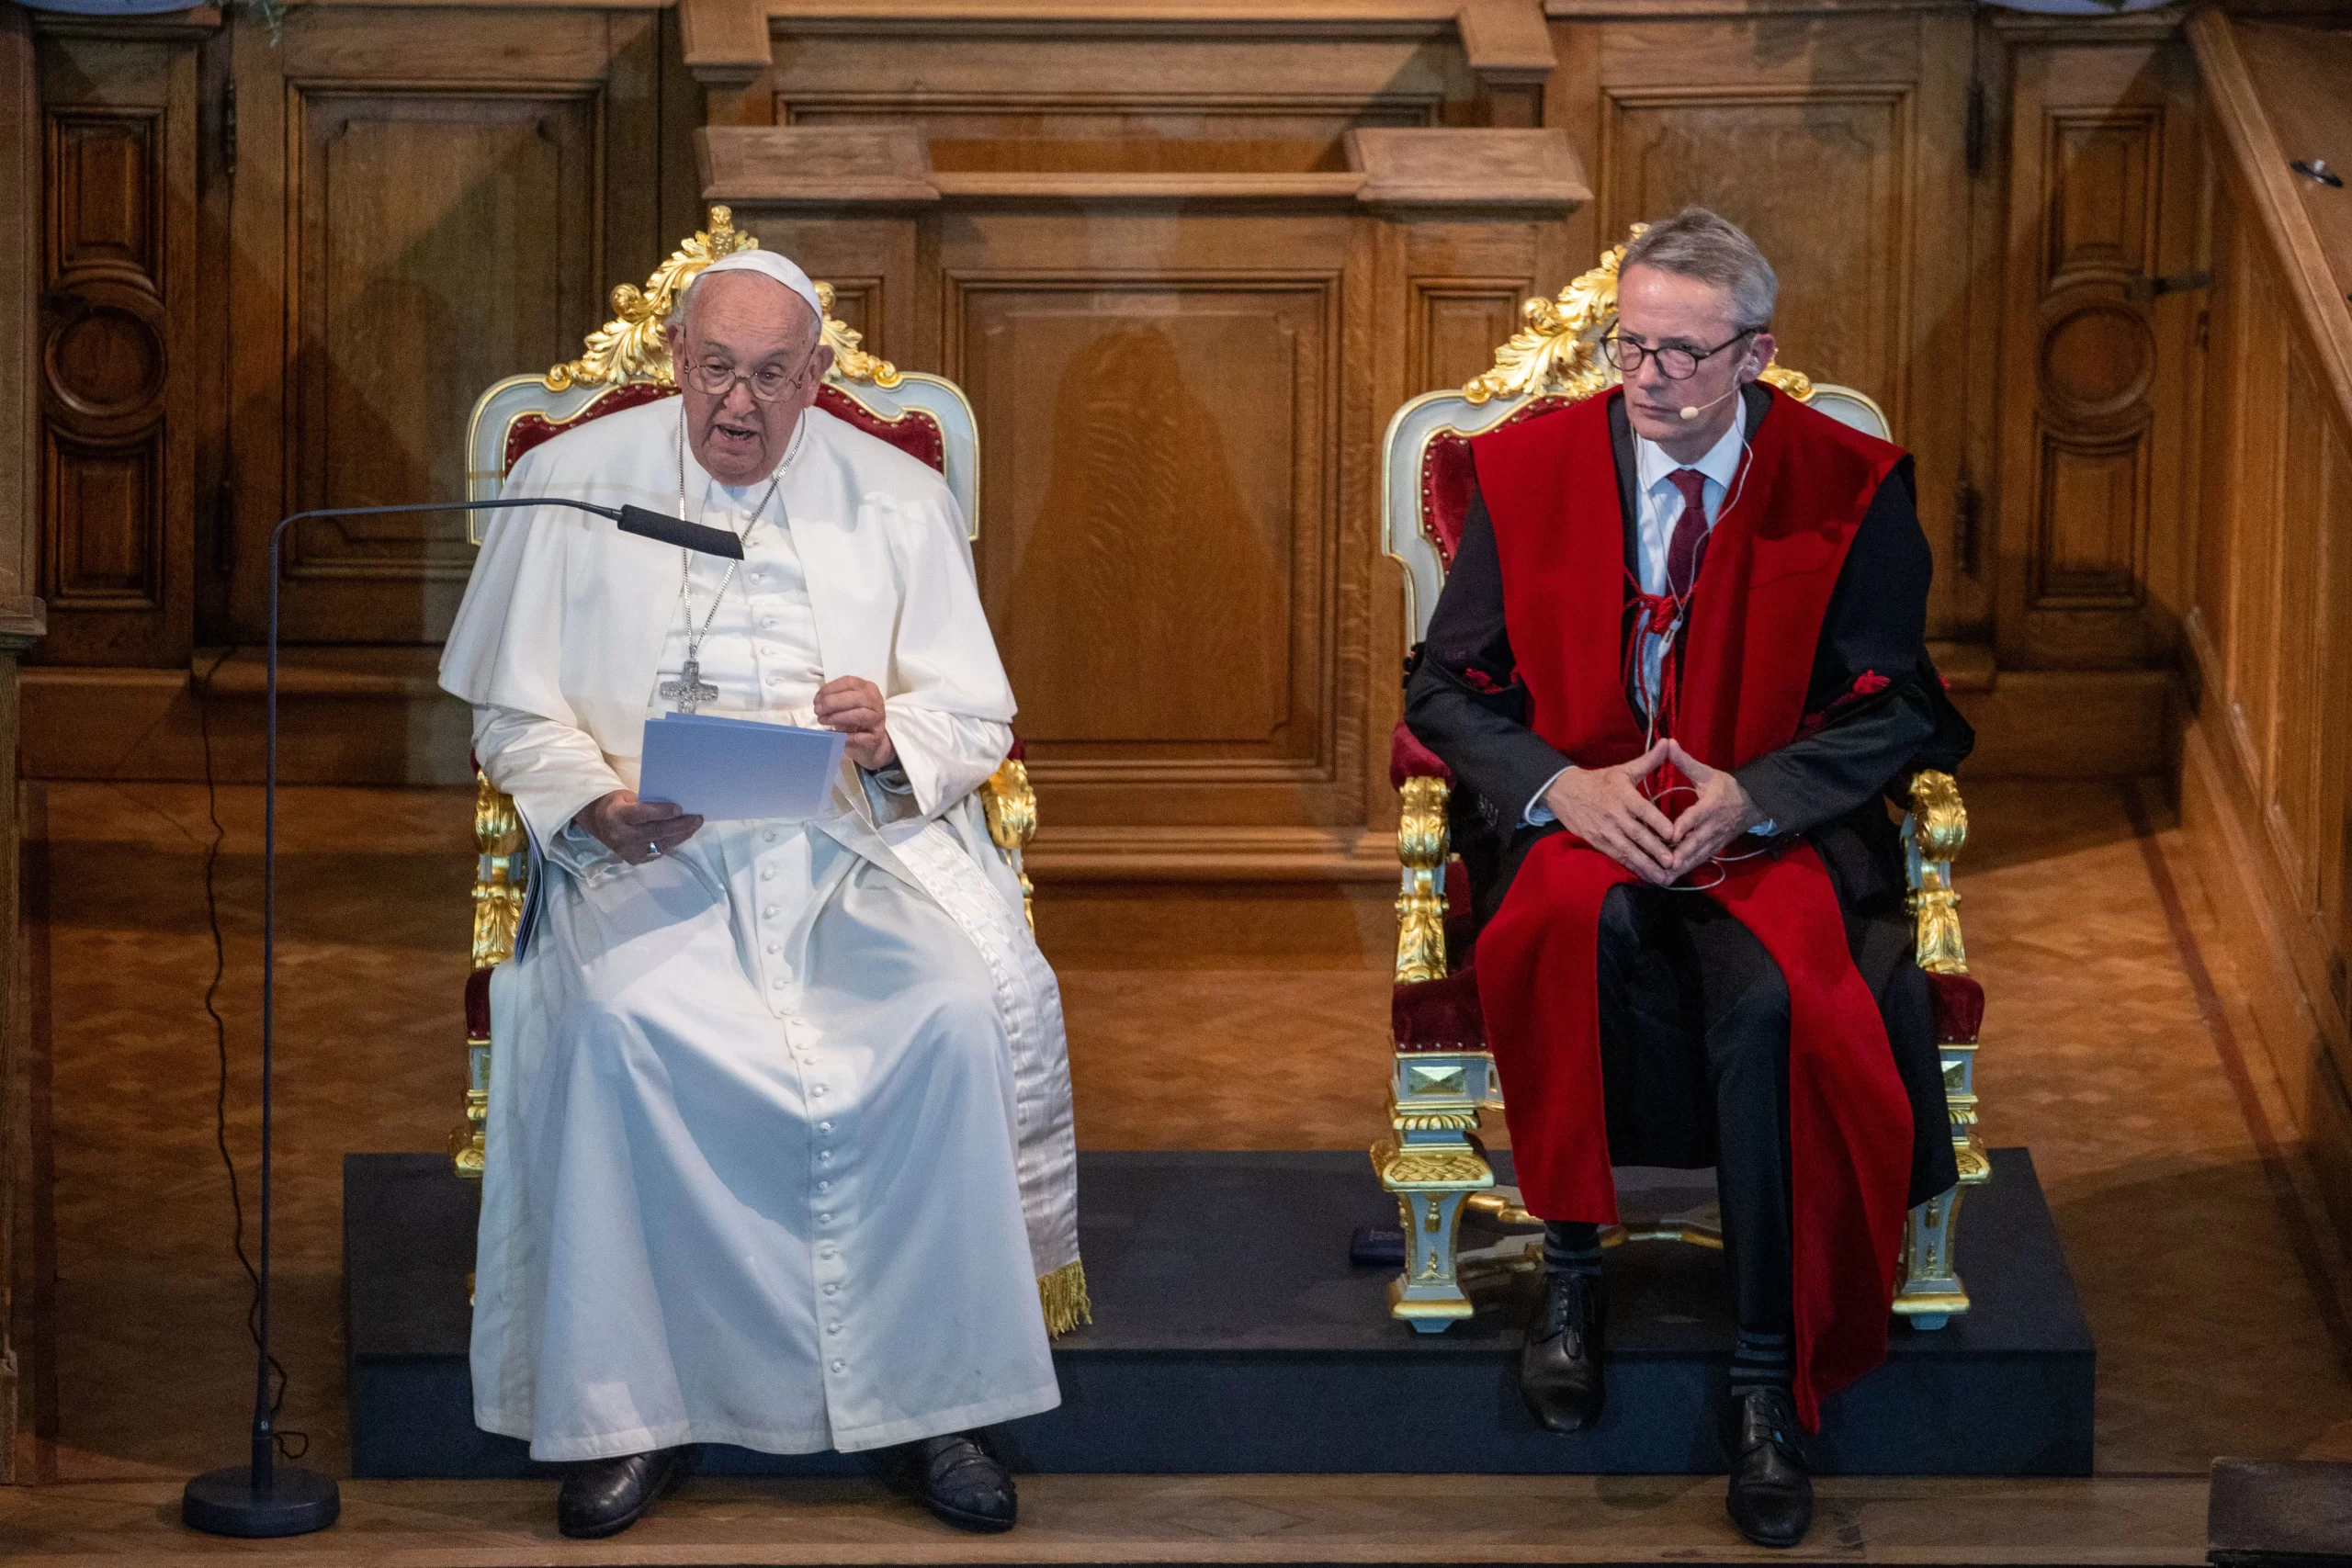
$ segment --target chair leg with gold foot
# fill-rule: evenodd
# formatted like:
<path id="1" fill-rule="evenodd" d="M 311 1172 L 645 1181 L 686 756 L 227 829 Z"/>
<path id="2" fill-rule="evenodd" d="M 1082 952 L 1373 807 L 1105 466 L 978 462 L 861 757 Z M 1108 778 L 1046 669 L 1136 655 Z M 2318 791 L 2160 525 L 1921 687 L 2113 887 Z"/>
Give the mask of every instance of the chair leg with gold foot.
<path id="1" fill-rule="evenodd" d="M 1956 1232 L 1962 1202 L 1969 1188 L 1988 1181 L 1992 1170 L 1979 1134 L 1973 1069 L 1984 1005 L 1982 987 L 1968 975 L 1951 863 L 1966 841 L 1967 818 L 1956 784 L 1947 773 L 1925 771 L 1911 782 L 1912 808 L 1903 824 L 1917 961 L 1928 976 L 1959 1179 L 1958 1185 L 1917 1206 L 1908 1216 L 1894 1312 L 1918 1331 L 1939 1329 L 1971 1306 L 1956 1266 Z"/>
<path id="2" fill-rule="evenodd" d="M 1372 1149 L 1373 1159 L 1385 1189 L 1397 1198 L 1405 1240 L 1404 1270 L 1388 1290 L 1391 1313 L 1424 1332 L 1438 1332 L 1475 1312 L 1458 1275 L 1456 1258 L 1459 1228 L 1466 1199 L 1493 1188 L 1496 1178 L 1475 1130 L 1492 1061 L 1483 1053 L 1419 1053 L 1398 1051 L 1390 1108 L 1391 1135 Z"/>

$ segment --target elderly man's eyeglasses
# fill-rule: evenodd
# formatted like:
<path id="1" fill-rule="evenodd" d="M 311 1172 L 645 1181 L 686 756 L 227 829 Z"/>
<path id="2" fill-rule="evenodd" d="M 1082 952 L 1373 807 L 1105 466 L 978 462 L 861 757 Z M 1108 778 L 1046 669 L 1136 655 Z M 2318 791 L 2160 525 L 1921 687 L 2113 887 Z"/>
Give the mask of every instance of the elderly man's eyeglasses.
<path id="1" fill-rule="evenodd" d="M 1694 375 L 1702 362 L 1747 340 L 1764 329 L 1744 329 L 1731 339 L 1711 348 L 1701 348 L 1676 342 L 1652 346 L 1613 333 L 1600 339 L 1600 348 L 1610 363 L 1629 378 L 1637 374 L 1645 359 L 1655 357 L 1664 377 L 1680 381 Z"/>
<path id="2" fill-rule="evenodd" d="M 691 363 L 684 367 L 684 380 L 696 391 L 722 399 L 729 395 L 739 381 L 748 384 L 753 399 L 763 403 L 776 403 L 795 394 L 806 381 L 818 362 L 813 354 L 797 371 L 788 373 L 773 366 L 748 372 L 737 371 L 733 367 L 717 361 Z"/>

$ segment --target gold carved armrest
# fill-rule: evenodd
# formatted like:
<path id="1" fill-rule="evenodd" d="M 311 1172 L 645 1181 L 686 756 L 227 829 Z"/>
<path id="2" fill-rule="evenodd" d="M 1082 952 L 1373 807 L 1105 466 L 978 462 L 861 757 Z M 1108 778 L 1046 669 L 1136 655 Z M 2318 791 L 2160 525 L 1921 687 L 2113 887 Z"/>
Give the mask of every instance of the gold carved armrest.
<path id="1" fill-rule="evenodd" d="M 460 1177 L 479 1180 L 486 1166 L 486 1126 L 492 1048 L 486 971 L 512 958 L 526 896 L 529 874 L 526 835 L 514 801 L 478 773 L 474 818 L 478 872 L 472 893 L 473 914 L 471 952 L 474 972 L 466 990 L 467 1080 L 463 1119 L 452 1132 L 448 1145 L 454 1167 Z"/>
<path id="2" fill-rule="evenodd" d="M 1915 917 L 1917 962 L 1929 973 L 1967 974 L 1966 957 L 1957 909 L 1959 897 L 1952 885 L 1951 863 L 1965 844 L 1968 827 L 1966 812 L 1954 779 L 1949 773 L 1929 770 L 1915 774 L 1909 785 L 1911 807 L 1902 829 L 1906 853 L 1907 906 Z"/>
<path id="3" fill-rule="evenodd" d="M 528 872 L 525 830 L 514 801 L 478 773 L 474 819 L 478 856 L 477 878 L 473 890 L 472 960 L 476 968 L 491 967 L 512 957 L 527 887 Z"/>
<path id="4" fill-rule="evenodd" d="M 1035 934 L 1034 886 L 1023 867 L 1024 852 L 1035 834 L 1038 818 L 1035 793 L 1022 759 L 1009 756 L 981 786 L 980 792 L 990 838 L 1018 877 L 1023 893 L 1024 913 Z"/>
<path id="5" fill-rule="evenodd" d="M 1450 849 L 1447 807 L 1450 792 L 1446 780 L 1430 776 L 1408 777 L 1401 788 L 1402 809 L 1397 833 L 1398 854 L 1402 870 L 1399 896 L 1396 907 L 1399 924 L 1395 980 L 1399 983 L 1415 983 L 1442 978 L 1449 973 L 1444 927 L 1446 914 L 1445 873 Z"/>

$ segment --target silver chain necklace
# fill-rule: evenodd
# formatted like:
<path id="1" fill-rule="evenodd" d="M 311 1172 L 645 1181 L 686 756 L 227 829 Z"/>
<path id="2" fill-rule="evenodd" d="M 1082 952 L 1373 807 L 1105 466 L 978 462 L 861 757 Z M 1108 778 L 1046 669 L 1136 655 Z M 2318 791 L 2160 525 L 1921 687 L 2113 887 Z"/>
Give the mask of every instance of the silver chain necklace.
<path id="1" fill-rule="evenodd" d="M 693 716 L 703 703 L 714 700 L 720 694 L 716 687 L 702 681 L 698 660 L 699 649 L 737 573 L 740 561 L 730 561 L 699 627 L 695 626 L 691 587 L 692 551 L 681 548 L 681 593 L 687 630 L 686 656 L 677 680 L 660 683 L 657 695 L 675 702 L 679 712 Z M 800 450 L 808 424 L 805 412 L 760 504 L 750 513 L 737 537 L 744 540 L 779 492 L 782 479 Z M 685 415 L 682 408 L 677 438 L 677 516 L 685 518 Z"/>

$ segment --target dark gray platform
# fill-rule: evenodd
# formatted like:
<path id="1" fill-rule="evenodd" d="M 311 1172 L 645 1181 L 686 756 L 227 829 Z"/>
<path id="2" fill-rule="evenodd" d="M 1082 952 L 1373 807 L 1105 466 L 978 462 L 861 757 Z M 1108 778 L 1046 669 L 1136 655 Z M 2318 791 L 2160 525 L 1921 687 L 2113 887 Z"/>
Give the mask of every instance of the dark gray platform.
<path id="1" fill-rule="evenodd" d="M 1731 1337 L 1718 1253 L 1648 1244 L 1613 1251 L 1609 1414 L 1595 1432 L 1567 1439 L 1541 1431 L 1521 1407 L 1512 1382 L 1520 1307 L 1516 1295 L 1482 1297 L 1479 1315 L 1442 1335 L 1420 1335 L 1386 1316 L 1384 1290 L 1392 1269 L 1351 1266 L 1347 1248 L 1354 1226 L 1396 1223 L 1362 1154 L 1106 1153 L 1080 1156 L 1081 1239 L 1097 1322 L 1057 1342 L 1062 1407 L 1001 1429 L 1006 1447 L 1035 1471 L 1106 1472 L 1699 1472 L 1722 1470 L 1711 1422 Z M 1895 1327 L 1887 1364 L 1829 1403 L 1812 1454 L 1823 1472 L 1873 1474 L 2084 1475 L 2091 1471 L 2095 1355 L 2090 1336 L 2027 1152 L 1994 1151 L 1995 1179 L 1965 1199 L 1959 1251 L 1974 1310 L 1935 1333 Z M 352 1155 L 345 1159 L 345 1278 L 352 1462 L 357 1477 L 519 1475 L 533 1469 L 521 1442 L 479 1433 L 469 1419 L 466 1277 L 472 1265 L 473 1196 L 439 1155 Z M 839 1455 L 786 1459 L 718 1449 L 706 1461 L 709 1472 L 808 1474 L 855 1469 Z"/>

